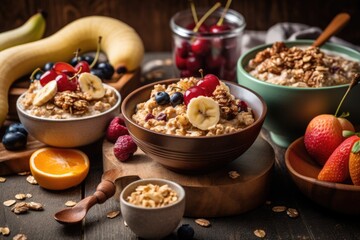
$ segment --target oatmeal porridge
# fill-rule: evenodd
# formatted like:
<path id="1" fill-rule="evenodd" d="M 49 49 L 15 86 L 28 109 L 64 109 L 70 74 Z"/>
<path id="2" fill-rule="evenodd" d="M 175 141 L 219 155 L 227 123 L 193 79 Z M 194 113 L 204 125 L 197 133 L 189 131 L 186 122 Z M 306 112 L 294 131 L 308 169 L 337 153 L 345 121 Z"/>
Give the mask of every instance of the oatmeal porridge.
<path id="1" fill-rule="evenodd" d="M 250 60 L 246 69 L 250 74 L 258 79 L 271 83 L 285 86 L 302 87 L 314 87 L 312 88 L 340 85 L 350 83 L 354 74 L 355 73 L 360 71 L 360 66 L 359 62 L 349 60 L 340 56 L 336 56 L 330 53 L 325 52 L 315 47 L 299 48 L 301 47 L 295 47 L 287 48 L 284 42 L 276 42 L 269 48 L 257 53 L 254 59 Z"/>
<path id="2" fill-rule="evenodd" d="M 239 99 L 230 93 L 230 88 L 221 80 L 212 93 L 206 96 L 198 96 L 193 98 L 187 103 L 188 91 L 196 87 L 200 80 L 193 77 L 181 79 L 174 83 L 168 85 L 162 84 L 156 84 L 152 90 L 148 100 L 144 102 L 137 104 L 135 114 L 131 117 L 136 123 L 150 130 L 160 133 L 183 136 L 209 136 L 220 135 L 240 131 L 246 127 L 251 125 L 255 122 L 251 107 L 243 99 Z M 172 102 L 176 95 L 184 96 L 184 100 Z M 162 96 L 169 100 L 164 102 L 160 101 Z"/>
<path id="3" fill-rule="evenodd" d="M 31 83 L 25 95 L 20 100 L 20 105 L 24 111 L 33 116 L 52 119 L 68 119 L 96 115 L 106 111 L 116 104 L 118 100 L 115 92 L 111 89 L 105 86 L 104 87 L 104 95 L 100 98 L 94 98 L 87 93 L 78 89 L 75 91 L 57 91 L 51 99 L 42 104 L 34 104 L 35 99 L 39 93 L 39 91 L 44 88 L 37 79 Z"/>

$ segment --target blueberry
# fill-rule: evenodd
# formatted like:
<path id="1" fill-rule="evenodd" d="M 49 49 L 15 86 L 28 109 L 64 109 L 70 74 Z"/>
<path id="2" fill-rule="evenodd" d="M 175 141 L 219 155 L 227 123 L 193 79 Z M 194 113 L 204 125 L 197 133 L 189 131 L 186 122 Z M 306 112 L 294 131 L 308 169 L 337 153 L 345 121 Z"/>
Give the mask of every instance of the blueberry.
<path id="1" fill-rule="evenodd" d="M 180 92 L 175 92 L 175 93 L 171 95 L 170 100 L 170 102 L 172 105 L 174 107 L 179 104 L 183 103 L 184 98 L 182 93 Z"/>
<path id="2" fill-rule="evenodd" d="M 5 133 L 2 139 L 2 142 L 4 146 L 7 150 L 18 150 L 23 149 L 26 147 L 27 141 L 27 136 L 25 135 L 21 132 L 7 132 L 9 133 Z"/>
<path id="3" fill-rule="evenodd" d="M 168 93 L 161 91 L 163 92 L 157 92 L 155 96 L 155 101 L 158 103 L 156 104 L 163 105 L 168 104 L 170 101 L 170 97 Z"/>
<path id="4" fill-rule="evenodd" d="M 97 65 L 97 68 L 102 70 L 104 74 L 104 78 L 107 79 L 111 79 L 114 73 L 114 69 L 112 65 L 108 62 L 102 62 Z"/>
<path id="5" fill-rule="evenodd" d="M 6 129 L 5 133 L 9 133 L 20 132 L 26 136 L 28 135 L 28 133 L 26 129 L 25 128 L 22 123 L 12 123 L 12 125 L 11 123 L 7 129 Z"/>
<path id="6" fill-rule="evenodd" d="M 179 240 L 192 240 L 194 236 L 194 232 L 195 233 L 193 228 L 188 224 L 184 224 L 178 228 L 177 233 L 177 234 L 179 238 Z"/>
<path id="7" fill-rule="evenodd" d="M 40 79 L 43 73 L 40 71 L 38 71 L 35 75 L 35 79 L 37 80 L 41 80 Z"/>
<path id="8" fill-rule="evenodd" d="M 86 60 L 85 59 L 85 57 L 83 56 L 77 56 L 79 57 L 74 57 L 70 60 L 70 64 L 75 67 L 76 66 L 78 62 Z"/>
<path id="9" fill-rule="evenodd" d="M 47 62 L 44 66 L 44 71 L 52 70 L 50 69 L 53 67 L 54 63 L 52 62 Z"/>
<path id="10" fill-rule="evenodd" d="M 97 68 L 92 68 L 90 71 L 90 73 L 97 76 L 101 79 L 105 79 L 105 76 L 102 70 Z"/>
<path id="11" fill-rule="evenodd" d="M 94 57 L 89 55 L 85 55 L 84 58 L 85 61 L 90 65 L 93 63 L 94 59 Z"/>

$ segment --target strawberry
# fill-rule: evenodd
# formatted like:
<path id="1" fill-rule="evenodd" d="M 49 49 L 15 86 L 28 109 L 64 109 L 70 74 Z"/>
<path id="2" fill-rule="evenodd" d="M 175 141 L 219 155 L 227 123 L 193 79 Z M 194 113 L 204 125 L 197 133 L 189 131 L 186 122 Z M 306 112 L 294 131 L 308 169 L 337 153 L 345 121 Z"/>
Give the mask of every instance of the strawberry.
<path id="1" fill-rule="evenodd" d="M 318 179 L 323 181 L 336 182 L 340 183 L 345 181 L 349 176 L 349 158 L 352 147 L 354 143 L 360 139 L 360 137 L 354 134 L 353 136 L 346 138 L 334 151 L 326 162 L 324 166 L 318 175 Z"/>
<path id="2" fill-rule="evenodd" d="M 343 140 L 342 131 L 342 126 L 338 120 L 334 115 L 327 114 L 323 114 L 317 116 L 310 121 L 306 129 L 304 137 L 304 141 L 305 147 L 310 156 L 315 160 L 321 165 L 323 166 L 329 157 L 332 153 L 340 144 Z"/>
<path id="3" fill-rule="evenodd" d="M 356 141 L 354 144 L 350 153 L 349 160 L 349 170 L 351 179 L 354 185 L 356 185 L 360 186 L 360 141 Z"/>

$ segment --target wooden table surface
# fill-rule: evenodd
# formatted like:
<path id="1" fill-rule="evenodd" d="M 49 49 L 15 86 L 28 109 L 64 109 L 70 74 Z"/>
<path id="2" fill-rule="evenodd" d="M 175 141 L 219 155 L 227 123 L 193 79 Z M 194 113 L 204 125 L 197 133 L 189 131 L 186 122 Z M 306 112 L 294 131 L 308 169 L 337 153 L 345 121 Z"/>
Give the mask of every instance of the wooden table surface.
<path id="1" fill-rule="evenodd" d="M 269 138 L 268 132 L 264 128 L 260 134 L 273 146 L 276 158 L 270 194 L 266 203 L 252 211 L 237 216 L 216 218 L 209 218 L 211 226 L 207 228 L 201 227 L 195 223 L 193 218 L 183 218 L 182 224 L 189 223 L 195 230 L 195 240 L 258 239 L 254 234 L 254 230 L 261 229 L 266 232 L 266 239 L 360 239 L 360 217 L 353 217 L 336 214 L 313 203 L 300 192 L 290 178 L 285 167 L 284 158 L 285 148 L 281 148 L 273 144 Z M 58 211 L 65 208 L 65 202 L 69 200 L 78 201 L 94 192 L 103 172 L 101 147 L 102 141 L 90 145 L 91 152 L 84 149 L 89 155 L 91 162 L 91 168 L 89 174 L 82 185 L 65 191 L 51 191 L 45 190 L 38 186 L 29 184 L 26 180 L 26 176 L 12 175 L 5 176 L 7 181 L 0 184 L 0 203 L 13 198 L 18 193 L 30 193 L 33 197 L 28 200 L 44 204 L 44 211 L 38 212 L 34 211 L 21 215 L 17 215 L 10 211 L 10 207 L 0 204 L 0 227 L 8 227 L 11 231 L 9 236 L 0 235 L 0 239 L 11 239 L 18 233 L 24 234 L 30 239 L 138 239 L 125 225 L 121 216 L 111 219 L 107 218 L 107 212 L 120 210 L 119 202 L 113 197 L 101 205 L 97 205 L 90 210 L 82 224 L 67 226 L 62 225 L 54 220 L 53 215 Z M 297 209 L 300 214 L 298 218 L 290 218 L 284 213 L 277 213 L 272 211 L 272 207 L 280 205 Z M 143 71 L 148 71 L 148 63 L 154 59 L 166 59 L 170 58 L 170 53 L 154 53 L 145 55 Z M 151 78 L 159 78 L 168 77 L 169 69 L 160 68 L 153 73 L 145 72 L 143 80 L 147 81 Z M 167 239 L 175 239 L 175 233 Z"/>

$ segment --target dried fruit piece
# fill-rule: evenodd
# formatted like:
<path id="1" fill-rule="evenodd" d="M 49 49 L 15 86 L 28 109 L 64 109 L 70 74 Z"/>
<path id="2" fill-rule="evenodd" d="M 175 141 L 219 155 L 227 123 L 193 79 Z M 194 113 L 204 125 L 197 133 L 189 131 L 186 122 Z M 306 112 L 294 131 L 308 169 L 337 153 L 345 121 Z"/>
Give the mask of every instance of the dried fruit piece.
<path id="1" fill-rule="evenodd" d="M 76 205 L 78 203 L 74 201 L 67 201 L 65 204 L 65 206 L 70 207 L 72 207 Z"/>
<path id="2" fill-rule="evenodd" d="M 6 200 L 8 201 L 4 201 L 3 204 L 4 205 L 8 207 L 16 203 L 16 200 Z"/>
<path id="3" fill-rule="evenodd" d="M 204 227 L 209 227 L 211 224 L 209 220 L 201 218 L 197 219 L 196 218 L 195 223 L 196 223 L 201 226 Z"/>
<path id="4" fill-rule="evenodd" d="M 120 213 L 120 211 L 112 211 L 108 213 L 107 214 L 107 218 L 113 219 L 113 218 L 117 217 Z"/>
<path id="5" fill-rule="evenodd" d="M 254 235 L 260 238 L 265 238 L 266 234 L 267 233 L 263 230 L 261 229 L 257 229 L 255 230 L 254 231 Z"/>
<path id="6" fill-rule="evenodd" d="M 286 211 L 287 207 L 285 206 L 274 206 L 272 209 L 273 212 L 282 212 Z"/>

